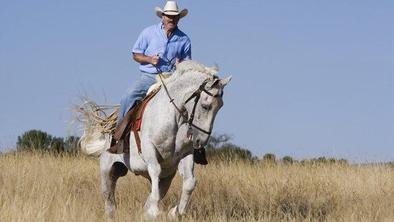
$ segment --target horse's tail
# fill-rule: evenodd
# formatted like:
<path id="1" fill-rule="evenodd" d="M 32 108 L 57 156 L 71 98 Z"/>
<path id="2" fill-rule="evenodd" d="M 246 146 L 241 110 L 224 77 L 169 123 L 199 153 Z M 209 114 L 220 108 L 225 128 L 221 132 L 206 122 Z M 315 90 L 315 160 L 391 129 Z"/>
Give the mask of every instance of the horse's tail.
<path id="1" fill-rule="evenodd" d="M 89 100 L 85 100 L 83 104 L 75 109 L 77 120 L 82 123 L 83 127 L 83 134 L 79 141 L 82 152 L 88 155 L 98 156 L 106 149 L 110 148 L 111 135 L 116 125 L 116 121 L 118 113 L 118 106 L 101 106 L 97 105 L 94 101 Z M 111 114 L 107 115 L 106 111 L 108 109 L 113 111 Z"/>
<path id="2" fill-rule="evenodd" d="M 99 156 L 104 150 L 109 148 L 111 139 L 109 134 L 105 134 L 101 133 L 99 129 L 92 129 L 88 131 L 85 130 L 84 133 L 80 139 L 80 143 L 81 151 L 85 154 L 95 156 Z"/>

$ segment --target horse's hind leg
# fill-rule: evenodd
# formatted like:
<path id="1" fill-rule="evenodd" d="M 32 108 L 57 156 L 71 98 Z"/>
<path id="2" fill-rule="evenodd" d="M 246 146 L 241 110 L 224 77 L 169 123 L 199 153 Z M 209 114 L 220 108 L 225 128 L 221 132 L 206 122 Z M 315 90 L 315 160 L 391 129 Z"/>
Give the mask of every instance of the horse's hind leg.
<path id="1" fill-rule="evenodd" d="M 107 216 L 110 222 L 114 217 L 114 212 L 116 207 L 115 194 L 116 183 L 118 178 L 127 175 L 127 168 L 123 163 L 119 162 L 113 162 L 111 156 L 103 154 L 102 158 L 100 159 L 101 177 L 101 184 L 102 192 L 104 197 L 105 205 L 105 211 Z"/>

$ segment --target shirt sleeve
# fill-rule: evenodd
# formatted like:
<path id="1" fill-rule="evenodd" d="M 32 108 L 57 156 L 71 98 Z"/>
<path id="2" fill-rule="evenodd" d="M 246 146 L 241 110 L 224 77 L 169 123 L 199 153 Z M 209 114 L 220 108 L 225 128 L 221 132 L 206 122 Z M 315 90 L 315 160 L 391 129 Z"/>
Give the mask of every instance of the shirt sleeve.
<path id="1" fill-rule="evenodd" d="M 145 50 L 147 49 L 148 43 L 145 32 L 147 31 L 145 30 L 143 31 L 142 31 L 134 45 L 132 49 L 132 52 L 135 53 L 140 53 L 144 54 Z"/>
<path id="2" fill-rule="evenodd" d="M 190 60 L 192 59 L 191 52 L 191 41 L 188 39 L 185 44 L 185 45 L 182 55 L 183 53 L 182 57 L 182 60 Z"/>

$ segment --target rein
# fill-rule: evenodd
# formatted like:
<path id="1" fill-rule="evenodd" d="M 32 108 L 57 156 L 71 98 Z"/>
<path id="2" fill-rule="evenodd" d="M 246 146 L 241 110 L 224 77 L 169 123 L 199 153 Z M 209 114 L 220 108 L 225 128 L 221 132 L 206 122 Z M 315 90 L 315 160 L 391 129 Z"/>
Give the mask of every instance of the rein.
<path id="1" fill-rule="evenodd" d="M 177 107 L 177 106 L 174 102 L 174 100 L 170 95 L 166 86 L 162 78 L 161 72 L 157 75 L 159 75 L 162 86 L 163 84 L 163 88 L 164 88 L 167 95 L 170 100 L 170 104 L 171 102 L 176 109 L 182 116 L 182 117 L 186 117 L 187 119 L 187 113 L 185 111 L 181 111 L 181 109 Z M 156 69 L 159 71 L 157 67 Z"/>

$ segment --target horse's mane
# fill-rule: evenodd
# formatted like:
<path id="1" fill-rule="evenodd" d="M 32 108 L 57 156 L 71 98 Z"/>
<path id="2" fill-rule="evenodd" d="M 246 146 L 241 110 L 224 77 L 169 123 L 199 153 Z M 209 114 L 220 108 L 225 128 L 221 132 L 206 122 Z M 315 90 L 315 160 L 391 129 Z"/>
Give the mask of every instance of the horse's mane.
<path id="1" fill-rule="evenodd" d="M 208 78 L 213 79 L 217 77 L 218 70 L 219 70 L 218 66 L 211 67 L 207 67 L 200 63 L 196 61 L 192 60 L 188 60 L 182 62 L 177 65 L 176 70 L 171 76 L 171 77 L 167 79 L 167 82 L 171 82 L 176 79 L 183 75 L 183 74 L 191 71 L 199 73 L 205 74 Z"/>

